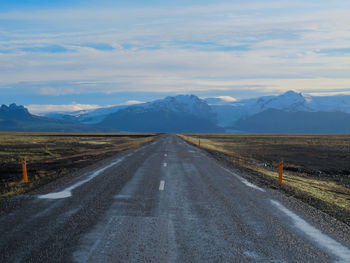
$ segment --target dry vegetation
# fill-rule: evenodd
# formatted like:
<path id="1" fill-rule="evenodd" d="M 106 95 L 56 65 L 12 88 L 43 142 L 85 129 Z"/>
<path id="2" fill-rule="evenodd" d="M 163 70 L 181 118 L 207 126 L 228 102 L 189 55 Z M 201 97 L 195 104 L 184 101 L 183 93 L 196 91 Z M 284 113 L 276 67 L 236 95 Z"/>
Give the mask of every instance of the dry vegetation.
<path id="1" fill-rule="evenodd" d="M 200 142 L 200 146 L 213 154 L 218 158 L 226 161 L 257 176 L 259 180 L 271 187 L 277 187 L 309 203 L 349 224 L 350 224 L 350 135 L 275 135 L 219 134 L 188 134 L 179 136 L 188 141 L 196 145 Z M 277 180 L 278 161 L 284 161 L 284 168 L 283 185 L 278 187 Z"/>
<path id="2" fill-rule="evenodd" d="M 0 199 L 15 194 L 22 193 L 70 172 L 72 172 L 95 162 L 113 155 L 118 152 L 147 143 L 157 137 L 153 134 L 117 134 L 61 133 L 0 133 Z M 24 184 L 22 178 L 21 161 L 24 157 L 27 161 L 29 184 Z"/>

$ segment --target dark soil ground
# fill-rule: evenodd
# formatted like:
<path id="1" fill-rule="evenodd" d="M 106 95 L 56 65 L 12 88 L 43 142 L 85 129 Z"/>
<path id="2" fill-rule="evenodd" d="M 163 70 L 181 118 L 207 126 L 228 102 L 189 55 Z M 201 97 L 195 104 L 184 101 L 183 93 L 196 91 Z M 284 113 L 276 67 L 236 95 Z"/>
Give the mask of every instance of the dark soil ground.
<path id="1" fill-rule="evenodd" d="M 114 155 L 118 152 L 143 144 L 154 138 L 154 134 L 74 134 L 56 133 L 52 134 L 24 133 L 0 133 L 0 199 L 6 196 L 24 192 L 49 182 L 57 178 L 80 169 L 96 162 Z M 29 183 L 24 185 L 23 180 L 21 161 L 24 157 L 27 161 L 27 166 Z"/>
<path id="2" fill-rule="evenodd" d="M 217 151 L 209 150 L 205 150 L 216 159 L 232 169 L 237 171 L 241 175 L 246 175 L 248 180 L 255 183 L 261 187 L 275 189 L 284 192 L 288 196 L 293 196 L 302 201 L 334 217 L 350 226 L 350 212 L 333 205 L 329 203 L 313 197 L 304 193 L 295 188 L 284 185 L 278 185 L 277 181 L 270 178 L 262 174 L 248 168 L 242 166 L 238 166 L 237 163 L 232 163 L 231 156 L 225 154 Z M 349 197 L 349 203 L 350 201 L 350 195 Z"/>
<path id="3" fill-rule="evenodd" d="M 221 147 L 230 152 L 246 160 L 250 160 L 270 168 L 276 169 L 278 165 L 279 161 L 284 161 L 284 171 L 296 172 L 300 175 L 321 178 L 329 178 L 350 187 L 350 135 L 274 135 L 233 134 L 227 135 L 203 134 L 196 134 L 195 137 L 206 139 L 213 139 Z"/>
<path id="4" fill-rule="evenodd" d="M 350 210 L 333 204 L 333 200 L 322 200 L 298 188 L 298 185 L 286 184 L 278 185 L 277 180 L 278 161 L 284 160 L 284 171 L 288 172 L 290 176 L 300 176 L 313 179 L 315 183 L 324 181 L 335 182 L 349 188 L 350 186 L 350 135 L 252 135 L 232 134 L 228 135 L 208 134 L 185 134 L 196 139 L 189 141 L 195 145 L 198 145 L 197 140 L 200 139 L 204 150 L 205 150 L 216 159 L 237 172 L 256 184 L 266 188 L 270 188 L 284 192 L 288 196 L 293 196 L 332 216 L 345 223 L 350 225 Z M 262 169 L 250 169 L 250 167 L 261 167 L 266 170 L 274 171 L 276 174 L 276 178 L 272 178 L 263 173 L 261 173 Z M 346 207 L 350 208 L 350 194 L 347 199 L 349 203 Z M 337 193 L 334 191 L 334 197 L 337 198 Z M 342 192 L 341 194 L 346 196 L 346 192 Z"/>

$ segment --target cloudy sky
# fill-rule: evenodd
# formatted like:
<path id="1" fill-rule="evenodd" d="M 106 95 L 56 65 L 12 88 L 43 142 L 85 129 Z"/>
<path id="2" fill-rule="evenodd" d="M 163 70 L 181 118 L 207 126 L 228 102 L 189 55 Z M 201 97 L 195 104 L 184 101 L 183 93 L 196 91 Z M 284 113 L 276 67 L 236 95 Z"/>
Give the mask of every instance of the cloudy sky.
<path id="1" fill-rule="evenodd" d="M 191 93 L 202 97 L 219 96 L 230 96 L 238 99 L 273 94 L 279 94 L 291 89 L 301 92 L 320 95 L 329 94 L 350 93 L 350 1 L 346 0 L 247 0 L 213 1 L 209 0 L 165 1 L 155 0 L 117 1 L 86 0 L 82 1 L 64 0 L 57 1 L 43 0 L 0 0 L 0 104 L 16 103 L 29 106 L 36 111 L 59 109 L 67 110 L 146 101 L 175 94 Z"/>

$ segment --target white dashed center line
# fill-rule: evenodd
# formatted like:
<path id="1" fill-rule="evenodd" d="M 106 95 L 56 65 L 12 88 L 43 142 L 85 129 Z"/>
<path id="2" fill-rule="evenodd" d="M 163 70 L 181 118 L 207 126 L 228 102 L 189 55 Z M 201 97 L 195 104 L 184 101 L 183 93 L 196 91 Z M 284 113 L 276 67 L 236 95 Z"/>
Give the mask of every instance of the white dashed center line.
<path id="1" fill-rule="evenodd" d="M 167 163 L 165 161 L 163 165 L 165 167 L 167 167 Z"/>
<path id="2" fill-rule="evenodd" d="M 165 186 L 165 181 L 163 180 L 160 181 L 159 190 L 162 191 L 163 191 Z"/>
<path id="3" fill-rule="evenodd" d="M 164 154 L 165 158 L 167 155 L 168 154 Z"/>

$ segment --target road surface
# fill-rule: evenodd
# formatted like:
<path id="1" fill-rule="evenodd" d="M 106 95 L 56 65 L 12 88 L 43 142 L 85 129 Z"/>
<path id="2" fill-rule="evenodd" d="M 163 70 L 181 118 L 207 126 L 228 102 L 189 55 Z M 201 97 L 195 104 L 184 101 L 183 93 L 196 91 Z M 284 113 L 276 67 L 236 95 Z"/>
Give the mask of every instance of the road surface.
<path id="1" fill-rule="evenodd" d="M 349 228 L 324 214 L 292 198 L 285 197 L 277 191 L 260 187 L 225 167 L 200 149 L 190 145 L 173 135 L 165 135 L 148 145 L 121 153 L 114 157 L 82 170 L 78 176 L 62 178 L 33 192 L 15 198 L 22 201 L 21 207 L 0 217 L 0 262 L 350 262 L 349 237 Z"/>

